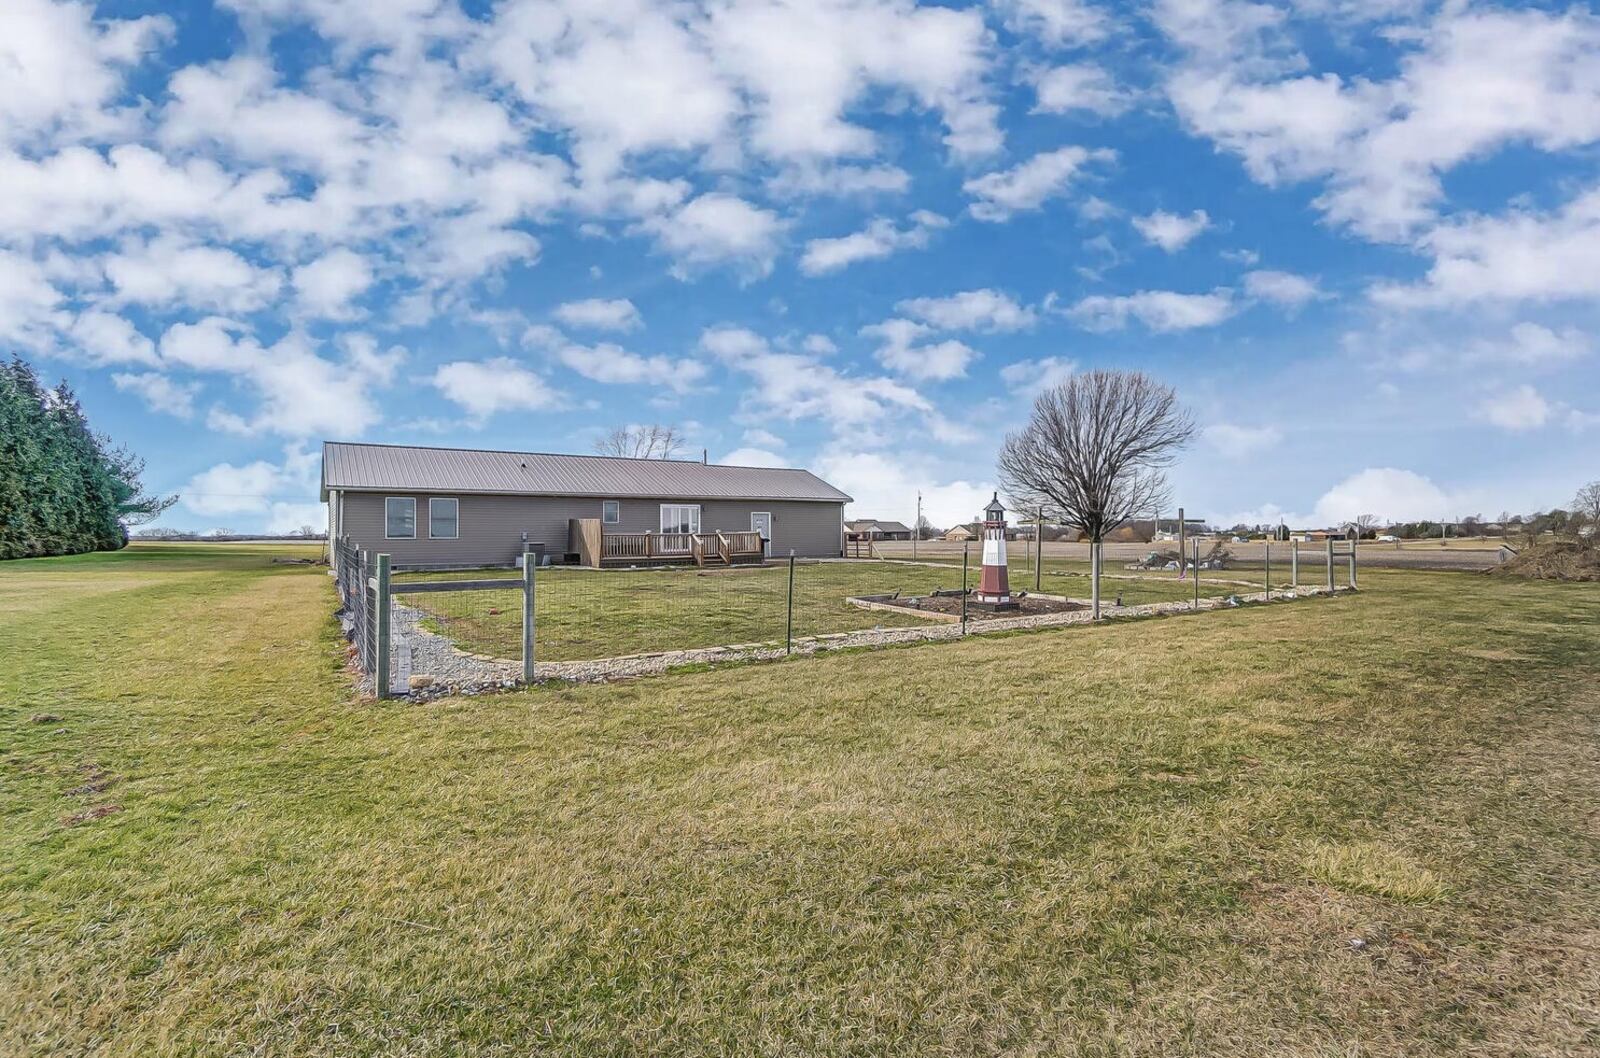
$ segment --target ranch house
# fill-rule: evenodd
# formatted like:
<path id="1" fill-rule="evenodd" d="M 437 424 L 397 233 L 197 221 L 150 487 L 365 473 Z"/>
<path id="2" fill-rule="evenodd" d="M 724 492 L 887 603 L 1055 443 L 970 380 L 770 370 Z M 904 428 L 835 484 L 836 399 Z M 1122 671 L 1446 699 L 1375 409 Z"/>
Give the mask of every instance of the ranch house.
<path id="1" fill-rule="evenodd" d="M 719 565 L 758 561 L 774 556 L 837 557 L 843 553 L 843 506 L 852 498 L 803 469 L 729 466 L 693 461 L 324 442 L 320 494 L 328 506 L 330 543 L 346 538 L 358 548 L 390 555 L 393 568 L 463 568 L 516 565 L 525 551 L 537 552 L 541 561 L 602 566 L 673 564 Z"/>

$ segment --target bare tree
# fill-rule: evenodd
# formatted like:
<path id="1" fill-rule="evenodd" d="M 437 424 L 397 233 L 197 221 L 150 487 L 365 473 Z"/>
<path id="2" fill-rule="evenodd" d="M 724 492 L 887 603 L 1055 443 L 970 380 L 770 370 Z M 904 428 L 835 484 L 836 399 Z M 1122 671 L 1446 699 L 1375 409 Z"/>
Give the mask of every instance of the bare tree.
<path id="1" fill-rule="evenodd" d="M 1100 549 L 1106 535 L 1135 516 L 1154 513 L 1169 503 L 1165 470 L 1194 435 L 1196 427 L 1171 388 L 1139 372 L 1095 371 L 1075 376 L 1038 394 L 1027 427 L 1007 436 L 999 457 L 999 476 L 1015 507 L 1046 510 L 1092 542 L 1094 617 L 1099 618 Z"/>
<path id="2" fill-rule="evenodd" d="M 594 444 L 594 452 L 603 455 L 653 459 L 670 459 L 683 448 L 684 439 L 675 426 L 654 424 L 616 427 Z"/>
<path id="3" fill-rule="evenodd" d="M 1579 489 L 1572 503 L 1573 514 L 1584 524 L 1591 528 L 1588 539 L 1591 544 L 1600 544 L 1600 480 L 1589 482 Z"/>
<path id="4" fill-rule="evenodd" d="M 918 517 L 915 533 L 917 540 L 926 541 L 932 540 L 941 535 L 939 531 L 924 514 Z"/>
<path id="5" fill-rule="evenodd" d="M 1363 538 L 1375 535 L 1375 531 L 1382 521 L 1379 515 L 1371 514 L 1361 514 L 1356 517 L 1354 523 L 1357 531 L 1356 536 L 1358 541 Z"/>

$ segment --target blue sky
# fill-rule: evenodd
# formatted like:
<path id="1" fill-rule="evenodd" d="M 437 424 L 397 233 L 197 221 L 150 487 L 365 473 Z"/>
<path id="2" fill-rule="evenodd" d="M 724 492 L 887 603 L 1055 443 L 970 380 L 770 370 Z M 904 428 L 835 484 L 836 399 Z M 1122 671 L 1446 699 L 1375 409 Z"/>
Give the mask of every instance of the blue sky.
<path id="1" fill-rule="evenodd" d="M 1040 387 L 1085 368 L 1140 368 L 1174 385 L 1204 429 L 1173 474 L 1175 500 L 1214 520 L 1449 517 L 1554 507 L 1600 473 L 1596 308 L 1600 293 L 1600 21 L 1584 6 L 1327 0 L 1270 5 L 1228 0 L 1003 0 L 975 5 L 849 0 L 539 0 L 532 2 L 233 0 L 214 4 L 8 0 L 0 14 L 0 343 L 78 388 L 94 422 L 147 457 L 149 485 L 183 495 L 164 525 L 261 531 L 323 522 L 315 492 L 318 442 L 335 439 L 583 452 L 614 425 L 671 422 L 714 460 L 808 466 L 859 498 L 853 514 L 910 519 L 918 489 L 934 522 L 969 518 L 993 488 L 995 451 Z"/>

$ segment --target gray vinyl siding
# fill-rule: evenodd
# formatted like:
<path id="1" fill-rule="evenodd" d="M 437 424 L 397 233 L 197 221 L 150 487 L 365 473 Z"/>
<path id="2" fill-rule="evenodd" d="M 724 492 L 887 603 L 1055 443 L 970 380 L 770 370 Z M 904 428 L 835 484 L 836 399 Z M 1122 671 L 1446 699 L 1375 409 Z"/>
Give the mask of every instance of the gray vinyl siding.
<path id="1" fill-rule="evenodd" d="M 439 567 L 513 564 L 525 540 L 543 544 L 545 553 L 560 561 L 568 546 L 569 518 L 602 518 L 602 499 L 405 492 L 362 492 L 341 490 L 341 531 L 363 549 L 390 555 L 395 566 Z M 659 531 L 660 504 L 700 504 L 702 531 L 749 531 L 752 512 L 767 511 L 772 514 L 773 556 L 786 556 L 791 548 L 801 557 L 837 557 L 842 549 L 842 503 L 805 501 L 755 501 L 621 498 L 619 523 L 601 526 L 604 532 Z M 427 499 L 436 495 L 459 499 L 459 538 L 451 540 L 428 539 Z M 392 495 L 416 499 L 416 539 L 385 539 L 385 500 Z"/>

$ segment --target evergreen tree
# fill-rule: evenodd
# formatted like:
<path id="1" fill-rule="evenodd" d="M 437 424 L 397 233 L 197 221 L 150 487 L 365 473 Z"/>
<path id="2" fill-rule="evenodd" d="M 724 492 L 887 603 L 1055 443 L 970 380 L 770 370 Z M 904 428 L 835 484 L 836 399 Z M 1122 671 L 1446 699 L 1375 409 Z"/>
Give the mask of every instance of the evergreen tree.
<path id="1" fill-rule="evenodd" d="M 30 365 L 15 356 L 9 364 L 0 365 L 0 558 L 32 557 L 121 548 L 127 541 L 126 525 L 150 520 L 173 503 L 177 497 L 154 497 L 144 493 L 139 480 L 144 462 L 93 431 L 75 394 L 64 383 L 53 390 L 44 389 Z"/>

